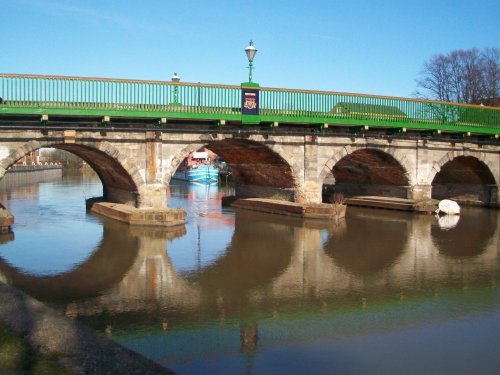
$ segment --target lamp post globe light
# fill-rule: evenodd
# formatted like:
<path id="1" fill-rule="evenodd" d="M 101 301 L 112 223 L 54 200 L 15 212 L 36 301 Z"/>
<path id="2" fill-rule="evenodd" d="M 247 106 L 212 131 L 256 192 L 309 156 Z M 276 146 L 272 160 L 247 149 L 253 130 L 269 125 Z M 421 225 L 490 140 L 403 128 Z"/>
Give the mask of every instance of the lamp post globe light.
<path id="1" fill-rule="evenodd" d="M 246 54 L 249 62 L 249 82 L 252 82 L 252 75 L 253 61 L 255 56 L 257 52 L 257 49 L 254 47 L 252 39 L 249 43 L 249 44 L 245 49 Z"/>
<path id="2" fill-rule="evenodd" d="M 177 84 L 174 87 L 174 103 L 177 104 L 178 102 L 178 85 L 177 85 L 180 81 L 180 76 L 176 75 L 178 74 L 176 73 L 175 72 L 171 79 L 173 83 Z"/>

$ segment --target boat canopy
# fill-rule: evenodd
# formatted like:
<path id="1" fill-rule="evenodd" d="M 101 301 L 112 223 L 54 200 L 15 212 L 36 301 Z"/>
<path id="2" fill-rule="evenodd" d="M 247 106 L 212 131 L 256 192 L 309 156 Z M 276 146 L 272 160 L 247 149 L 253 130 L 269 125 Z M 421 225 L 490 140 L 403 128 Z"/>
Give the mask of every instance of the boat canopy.
<path id="1" fill-rule="evenodd" d="M 194 152 L 192 156 L 193 159 L 203 159 L 208 160 L 209 158 L 207 152 Z"/>

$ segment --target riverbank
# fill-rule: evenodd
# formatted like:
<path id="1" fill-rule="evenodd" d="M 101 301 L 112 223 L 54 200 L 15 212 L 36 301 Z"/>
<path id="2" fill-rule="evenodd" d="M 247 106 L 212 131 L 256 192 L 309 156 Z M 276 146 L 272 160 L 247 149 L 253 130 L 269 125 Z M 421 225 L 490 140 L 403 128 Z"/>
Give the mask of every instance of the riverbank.
<path id="1" fill-rule="evenodd" d="M 57 356 L 51 355 L 43 355 L 27 344 L 22 338 L 17 336 L 12 332 L 6 328 L 4 322 L 0 320 L 0 373 L 6 375 L 13 374 L 22 374 L 27 373 L 37 375 L 47 374 L 54 375 L 68 375 L 76 373 L 59 364 Z"/>
<path id="2" fill-rule="evenodd" d="M 63 169 L 61 165 L 20 165 L 16 164 L 8 169 L 0 181 L 0 188 L 5 190 L 13 186 L 18 186 L 29 185 L 40 182 L 49 182 L 57 179 L 61 179 Z"/>
<path id="3" fill-rule="evenodd" d="M 174 374 L 173 372 L 142 356 L 121 346 L 109 339 L 96 333 L 77 321 L 69 319 L 59 314 L 42 303 L 10 286 L 0 283 L 0 372 L 8 374 L 29 373 L 44 374 Z M 39 372 L 32 371 L 38 368 Z"/>

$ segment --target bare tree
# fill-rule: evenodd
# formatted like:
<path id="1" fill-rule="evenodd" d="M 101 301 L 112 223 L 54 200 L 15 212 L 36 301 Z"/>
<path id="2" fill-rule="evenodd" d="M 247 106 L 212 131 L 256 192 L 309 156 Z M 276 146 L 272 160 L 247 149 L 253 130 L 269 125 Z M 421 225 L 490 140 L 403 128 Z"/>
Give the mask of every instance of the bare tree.
<path id="1" fill-rule="evenodd" d="M 483 51 L 483 71 L 485 76 L 484 85 L 484 97 L 485 99 L 484 104 L 493 106 L 494 105 L 499 105 L 500 99 L 500 48 L 488 48 Z"/>
<path id="2" fill-rule="evenodd" d="M 492 105 L 500 95 L 500 48 L 487 48 L 481 51 L 475 48 L 468 50 L 455 50 L 446 55 L 440 54 L 433 57 L 425 63 L 416 84 L 422 91 L 417 91 L 415 96 L 449 102 Z"/>

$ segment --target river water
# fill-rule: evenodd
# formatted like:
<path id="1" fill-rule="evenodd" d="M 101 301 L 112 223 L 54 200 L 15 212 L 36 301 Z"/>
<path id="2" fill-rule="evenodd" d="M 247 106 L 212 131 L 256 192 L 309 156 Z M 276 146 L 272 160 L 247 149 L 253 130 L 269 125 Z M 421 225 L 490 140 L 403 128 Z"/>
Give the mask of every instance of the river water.
<path id="1" fill-rule="evenodd" d="M 186 226 L 169 230 L 130 227 L 85 212 L 84 199 L 102 194 L 102 184 L 96 179 L 75 177 L 24 186 L 2 186 L 0 199 L 15 216 L 14 234 L 0 237 L 0 280 L 15 286 L 74 319 L 78 319 L 95 330 L 181 374 L 215 373 L 220 374 L 444 374 L 496 374 L 500 366 L 500 220 L 500 211 L 465 207 L 458 221 L 391 211 L 349 207 L 345 221 L 339 223 L 303 220 L 220 207 L 221 196 L 233 193 L 229 187 L 173 183 L 169 192 L 169 207 L 183 207 L 189 216 Z"/>

